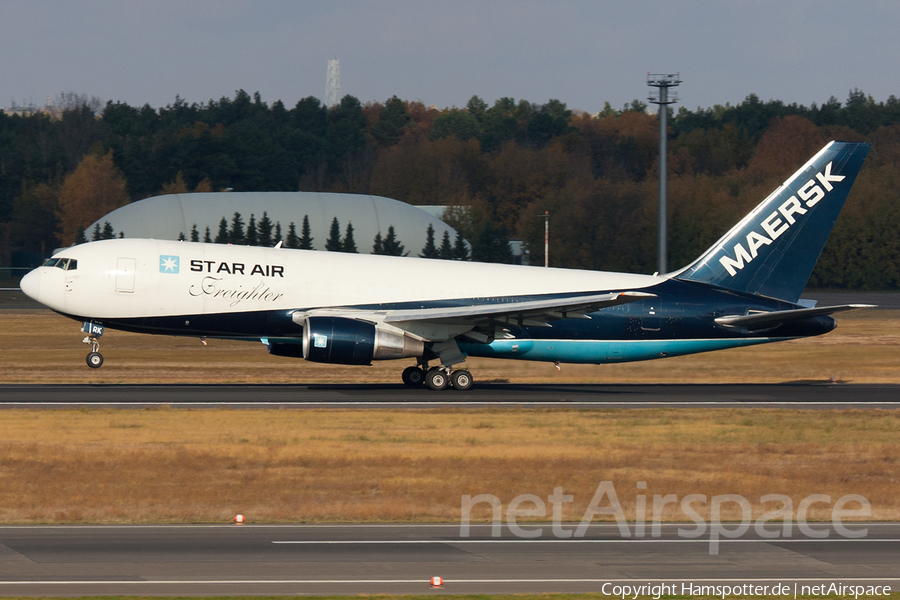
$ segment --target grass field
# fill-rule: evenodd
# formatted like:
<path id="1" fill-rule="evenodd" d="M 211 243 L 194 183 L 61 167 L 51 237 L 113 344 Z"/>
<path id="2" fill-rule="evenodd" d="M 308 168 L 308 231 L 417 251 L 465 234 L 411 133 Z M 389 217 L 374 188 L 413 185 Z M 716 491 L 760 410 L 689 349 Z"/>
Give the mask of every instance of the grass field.
<path id="1" fill-rule="evenodd" d="M 368 368 L 313 364 L 299 359 L 270 356 L 261 343 L 212 340 L 204 347 L 198 339 L 143 335 L 111 331 L 102 339 L 101 349 L 107 362 L 99 370 L 88 369 L 83 360 L 89 348 L 81 342 L 80 324 L 45 310 L 0 310 L 0 365 L 0 383 L 207 383 L 211 382 L 260 383 L 398 382 L 400 372 L 411 360 L 382 362 Z M 839 314 L 839 328 L 827 335 L 801 340 L 646 362 L 605 365 L 563 365 L 559 372 L 549 363 L 484 359 L 471 359 L 465 364 L 473 371 L 476 381 L 507 381 L 515 383 L 669 382 L 676 383 L 696 382 L 771 383 L 790 381 L 839 381 L 900 383 L 900 311 L 870 310 Z"/>
<path id="2" fill-rule="evenodd" d="M 505 504 L 521 493 L 547 497 L 558 485 L 574 497 L 563 518 L 579 520 L 600 481 L 613 481 L 627 517 L 634 518 L 637 481 L 647 481 L 648 504 L 654 494 L 740 494 L 751 500 L 756 515 L 771 509 L 758 503 L 763 494 L 787 494 L 797 503 L 810 494 L 862 494 L 872 503 L 872 520 L 900 520 L 899 415 L 891 411 L 672 410 L 660 409 L 589 411 L 555 410 L 299 411 L 163 410 L 3 411 L 0 415 L 0 523 L 84 523 L 224 522 L 240 511 L 254 522 L 453 522 L 459 520 L 461 495 L 494 494 Z M 405 361 L 366 368 L 320 365 L 268 355 L 263 345 L 212 340 L 206 348 L 197 340 L 111 332 L 102 343 L 107 362 L 101 370 L 87 369 L 78 324 L 43 310 L 20 311 L 0 310 L 0 381 L 19 383 L 395 382 Z M 755 382 L 812 381 L 900 382 L 900 311 L 860 311 L 841 316 L 836 332 L 806 340 L 650 362 L 600 366 L 564 365 L 559 372 L 550 364 L 472 359 L 468 364 L 479 381 L 544 382 Z M 664 520 L 685 520 L 677 504 L 663 512 Z M 814 505 L 811 518 L 830 519 L 830 508 Z"/>
<path id="3" fill-rule="evenodd" d="M 545 498 L 559 486 L 575 500 L 565 505 L 564 520 L 580 520 L 600 481 L 613 481 L 625 515 L 633 520 L 638 481 L 647 481 L 648 506 L 654 495 L 739 494 L 751 501 L 756 515 L 776 507 L 759 504 L 763 494 L 786 494 L 797 504 L 810 494 L 828 494 L 834 500 L 846 494 L 861 494 L 870 501 L 874 520 L 900 520 L 899 414 L 893 411 L 829 411 L 661 409 L 576 411 L 570 410 L 281 410 L 159 410 L 2 411 L 0 424 L 0 523 L 85 523 L 227 522 L 238 512 L 254 522 L 459 522 L 461 495 L 494 494 L 505 506 L 517 495 L 529 493 Z M 665 510 L 662 520 L 688 520 L 676 503 Z M 830 506 L 814 505 L 810 518 L 830 520 Z M 484 504 L 476 519 L 490 516 Z"/>

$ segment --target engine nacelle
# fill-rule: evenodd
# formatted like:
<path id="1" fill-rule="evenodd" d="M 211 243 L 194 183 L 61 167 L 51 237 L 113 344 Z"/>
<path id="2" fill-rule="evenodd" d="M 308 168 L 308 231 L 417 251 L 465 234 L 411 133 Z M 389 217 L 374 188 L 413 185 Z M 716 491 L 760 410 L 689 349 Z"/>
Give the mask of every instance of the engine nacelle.
<path id="1" fill-rule="evenodd" d="M 304 321 L 302 347 L 304 359 L 314 362 L 354 365 L 368 365 L 374 360 L 385 360 L 421 356 L 424 352 L 424 343 L 409 336 L 379 327 L 372 323 L 353 319 L 338 317 L 312 316 Z"/>

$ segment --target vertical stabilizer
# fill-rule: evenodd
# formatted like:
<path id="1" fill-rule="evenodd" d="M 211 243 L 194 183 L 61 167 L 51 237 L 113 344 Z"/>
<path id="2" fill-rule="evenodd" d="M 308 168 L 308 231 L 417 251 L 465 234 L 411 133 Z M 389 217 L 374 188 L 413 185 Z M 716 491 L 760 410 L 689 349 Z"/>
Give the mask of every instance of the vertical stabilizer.
<path id="1" fill-rule="evenodd" d="M 870 144 L 841 142 L 831 142 L 826 146 L 693 263 L 674 275 L 679 279 L 702 282 L 733 290 L 796 302 L 805 286 L 868 152 Z"/>

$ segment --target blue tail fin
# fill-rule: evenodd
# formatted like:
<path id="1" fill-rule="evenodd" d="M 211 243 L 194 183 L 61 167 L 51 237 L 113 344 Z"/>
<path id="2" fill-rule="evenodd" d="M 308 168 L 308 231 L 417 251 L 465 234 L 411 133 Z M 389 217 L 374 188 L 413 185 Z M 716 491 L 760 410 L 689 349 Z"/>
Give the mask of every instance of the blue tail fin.
<path id="1" fill-rule="evenodd" d="M 796 302 L 804 288 L 868 152 L 870 144 L 839 142 L 831 142 L 793 175 L 692 264 L 673 275 L 678 279 L 702 282 L 732 290 Z"/>

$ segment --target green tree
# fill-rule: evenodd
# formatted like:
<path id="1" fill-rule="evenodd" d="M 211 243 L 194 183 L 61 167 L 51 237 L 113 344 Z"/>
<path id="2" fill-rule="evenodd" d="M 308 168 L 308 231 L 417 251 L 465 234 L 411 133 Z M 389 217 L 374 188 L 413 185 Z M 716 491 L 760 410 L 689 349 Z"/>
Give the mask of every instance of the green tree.
<path id="1" fill-rule="evenodd" d="M 383 240 L 382 245 L 383 254 L 393 256 L 403 256 L 405 248 L 403 244 L 401 244 L 397 238 L 393 225 L 390 225 L 388 229 L 387 233 Z"/>
<path id="2" fill-rule="evenodd" d="M 372 254 L 379 255 L 385 255 L 384 248 L 383 239 L 379 230 L 376 235 L 374 239 Z"/>
<path id="3" fill-rule="evenodd" d="M 284 246 L 293 249 L 302 248 L 300 241 L 296 234 L 296 228 L 294 222 L 291 222 L 289 225 L 288 233 L 285 240 Z"/>
<path id="4" fill-rule="evenodd" d="M 276 244 L 282 240 L 282 229 L 279 221 L 277 221 L 275 225 L 275 229 L 273 241 Z"/>
<path id="5" fill-rule="evenodd" d="M 253 246 L 258 246 L 258 232 L 254 214 L 252 212 L 249 220 L 246 233 L 245 240 L 246 245 Z"/>
<path id="6" fill-rule="evenodd" d="M 380 112 L 379 121 L 372 126 L 371 131 L 374 138 L 383 146 L 390 146 L 395 144 L 401 139 L 404 129 L 410 124 L 410 116 L 406 104 L 395 95 L 387 101 Z"/>
<path id="7" fill-rule="evenodd" d="M 427 258 L 439 258 L 439 251 L 435 244 L 435 232 L 432 224 L 429 224 L 426 233 L 426 243 L 418 257 Z"/>
<path id="8" fill-rule="evenodd" d="M 480 123 L 483 119 L 488 106 L 486 102 L 478 96 L 474 94 L 467 103 L 466 108 L 467 112 L 477 120 Z"/>
<path id="9" fill-rule="evenodd" d="M 299 249 L 314 250 L 312 243 L 314 238 L 311 235 L 311 230 L 308 215 L 304 215 L 301 230 L 301 234 L 299 242 Z"/>
<path id="10" fill-rule="evenodd" d="M 258 224 L 258 230 L 257 235 L 258 241 L 258 245 L 264 247 L 271 247 L 274 243 L 272 238 L 273 232 L 273 225 L 266 212 L 264 211 L 263 215 Z"/>
<path id="11" fill-rule="evenodd" d="M 199 233 L 196 222 L 192 226 L 190 234 L 190 238 L 192 242 L 199 242 Z"/>
<path id="12" fill-rule="evenodd" d="M 235 245 L 243 245 L 246 240 L 244 229 L 244 224 L 240 213 L 236 211 L 233 215 L 231 222 L 231 226 L 228 235 L 228 240 Z"/>
<path id="13" fill-rule="evenodd" d="M 469 250 L 466 242 L 459 231 L 457 231 L 453 248 L 453 259 L 466 261 L 470 259 Z"/>
<path id="14" fill-rule="evenodd" d="M 225 244 L 229 243 L 230 238 L 228 228 L 228 223 L 225 217 L 223 216 L 220 221 L 217 234 L 215 238 L 214 243 L 221 244 Z"/>
<path id="15" fill-rule="evenodd" d="M 436 119 L 428 138 L 432 141 L 453 135 L 464 141 L 469 139 L 478 135 L 480 128 L 478 120 L 471 114 L 467 111 L 455 109 L 451 109 Z"/>
<path id="16" fill-rule="evenodd" d="M 343 250 L 343 245 L 341 237 L 339 221 L 338 221 L 337 217 L 334 217 L 330 227 L 330 233 L 325 245 L 325 250 L 334 252 Z"/>
<path id="17" fill-rule="evenodd" d="M 75 233 L 74 242 L 76 244 L 82 244 L 87 242 L 84 229 L 78 226 Z"/>
<path id="18" fill-rule="evenodd" d="M 102 239 L 102 235 L 101 226 L 99 220 L 95 225 L 92 232 L 91 241 L 98 241 Z"/>
<path id="19" fill-rule="evenodd" d="M 438 252 L 438 258 L 446 260 L 450 260 L 454 258 L 454 252 L 452 244 L 450 240 L 449 230 L 444 230 L 441 245 Z"/>
<path id="20" fill-rule="evenodd" d="M 110 222 L 105 221 L 103 227 L 101 235 L 101 239 L 105 240 L 110 239 L 115 239 L 115 233 L 113 228 Z"/>
<path id="21" fill-rule="evenodd" d="M 348 222 L 343 241 L 341 251 L 347 253 L 358 253 L 357 247 L 355 243 L 353 230 L 352 223 Z"/>
<path id="22" fill-rule="evenodd" d="M 210 227 L 206 225 L 204 237 L 203 239 L 204 243 L 211 243 L 212 241 Z"/>
<path id="23" fill-rule="evenodd" d="M 511 247 L 507 236 L 505 227 L 494 228 L 489 220 L 487 221 L 472 247 L 472 259 L 479 262 L 496 263 L 504 263 L 508 264 L 512 263 L 513 256 Z"/>

